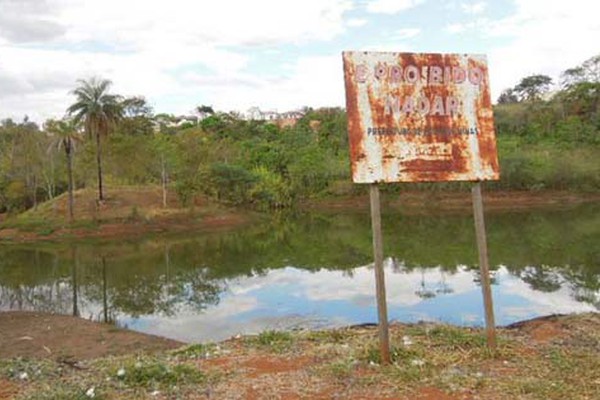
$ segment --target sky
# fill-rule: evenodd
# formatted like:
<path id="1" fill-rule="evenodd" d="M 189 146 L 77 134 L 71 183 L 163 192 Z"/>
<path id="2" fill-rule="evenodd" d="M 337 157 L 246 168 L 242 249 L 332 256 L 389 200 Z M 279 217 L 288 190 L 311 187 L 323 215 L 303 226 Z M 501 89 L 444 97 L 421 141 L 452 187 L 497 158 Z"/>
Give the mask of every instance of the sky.
<path id="1" fill-rule="evenodd" d="M 37 122 L 62 117 L 74 98 L 71 92 L 80 80 L 95 76 L 112 80 L 112 92 L 128 96 L 144 96 L 157 113 L 190 114 L 197 105 L 210 105 L 217 110 L 245 112 L 251 107 L 282 112 L 303 107 L 345 106 L 341 51 L 349 50 L 487 54 L 492 97 L 496 98 L 503 89 L 514 86 L 524 76 L 541 73 L 558 80 L 560 72 L 577 65 L 600 52 L 597 39 L 600 35 L 600 3 L 592 0 L 308 0 L 297 1 L 267 0 L 171 1 L 125 0 L 0 0 L 0 119 L 22 120 L 25 115 Z"/>

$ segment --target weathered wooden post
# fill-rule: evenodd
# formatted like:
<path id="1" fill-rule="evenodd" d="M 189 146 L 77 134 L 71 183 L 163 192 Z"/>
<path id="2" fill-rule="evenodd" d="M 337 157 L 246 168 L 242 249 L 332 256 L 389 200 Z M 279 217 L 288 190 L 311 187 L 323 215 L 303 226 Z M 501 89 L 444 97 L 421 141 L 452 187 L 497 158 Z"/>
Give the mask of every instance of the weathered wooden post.
<path id="1" fill-rule="evenodd" d="M 374 183 L 370 185 L 370 202 L 372 226 L 374 261 L 374 266 L 376 282 L 376 291 L 378 314 L 378 325 L 380 346 L 381 358 L 383 364 L 389 364 L 391 361 L 390 355 L 389 334 L 386 296 L 385 279 L 383 264 L 383 243 L 381 223 L 380 200 L 378 183 Z"/>
<path id="2" fill-rule="evenodd" d="M 472 194 L 475 228 L 478 250 L 482 292 L 484 303 L 484 308 L 487 340 L 488 346 L 491 350 L 495 350 L 496 346 L 496 336 L 492 294 L 489 269 L 489 262 L 487 250 L 487 241 L 484 220 L 483 205 L 481 189 L 481 182 L 476 182 L 472 188 Z"/>

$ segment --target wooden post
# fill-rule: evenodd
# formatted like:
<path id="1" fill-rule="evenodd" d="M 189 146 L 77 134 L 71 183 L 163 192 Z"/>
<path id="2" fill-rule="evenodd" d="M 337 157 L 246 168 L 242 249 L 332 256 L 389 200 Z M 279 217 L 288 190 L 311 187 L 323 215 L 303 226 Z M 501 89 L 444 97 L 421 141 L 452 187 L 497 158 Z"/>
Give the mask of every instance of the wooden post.
<path id="1" fill-rule="evenodd" d="M 374 258 L 374 264 L 376 283 L 376 291 L 378 311 L 378 321 L 380 348 L 382 364 L 390 364 L 391 360 L 390 357 L 389 334 L 384 271 L 383 266 L 383 248 L 381 224 L 380 201 L 379 190 L 378 185 L 375 183 L 370 185 L 370 199 Z"/>
<path id="2" fill-rule="evenodd" d="M 481 278 L 481 284 L 484 303 L 485 316 L 487 340 L 488 347 L 493 351 L 496 347 L 496 341 L 495 322 L 489 270 L 489 263 L 487 251 L 487 244 L 484 220 L 483 206 L 481 190 L 481 182 L 476 182 L 472 189 L 473 208 L 476 234 L 477 240 Z"/>

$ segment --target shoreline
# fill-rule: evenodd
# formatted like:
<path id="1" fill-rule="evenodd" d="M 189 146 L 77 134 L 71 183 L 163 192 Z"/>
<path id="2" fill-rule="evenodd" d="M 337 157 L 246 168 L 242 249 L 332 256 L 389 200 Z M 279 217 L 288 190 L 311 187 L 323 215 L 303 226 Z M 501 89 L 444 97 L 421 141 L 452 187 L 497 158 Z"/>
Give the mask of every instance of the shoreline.
<path id="1" fill-rule="evenodd" d="M 332 399 L 459 400 L 472 399 L 590 399 L 600 397 L 600 312 L 540 317 L 497 329 L 498 347 L 494 352 L 486 348 L 484 330 L 430 323 L 390 324 L 392 365 L 380 364 L 377 327 L 358 326 L 318 331 L 266 331 L 257 335 L 236 337 L 216 343 L 195 344 L 171 343 L 161 349 L 147 347 L 145 340 L 160 340 L 155 337 L 134 335 L 128 351 L 119 353 L 110 345 L 122 346 L 125 330 L 86 321 L 69 321 L 68 331 L 59 338 L 63 348 L 41 345 L 42 358 L 0 356 L 0 399 L 57 399 L 106 398 L 165 399 L 174 398 L 197 399 Z M 62 318 L 38 316 L 43 322 L 40 338 L 25 330 L 14 334 L 19 346 L 30 346 L 58 331 L 49 320 Z M 73 349 L 94 348 L 100 345 L 112 352 L 89 358 L 82 357 Z M 78 330 L 82 324 L 102 329 L 97 335 L 82 334 Z M 6 324 L 0 323 L 0 346 L 5 346 Z M 7 316 L 0 312 L 0 321 Z"/>
<path id="2" fill-rule="evenodd" d="M 202 204 L 192 209 L 173 208 L 158 211 L 154 209 L 137 208 L 129 204 L 127 209 L 110 208 L 110 203 L 104 212 L 106 219 L 91 219 L 84 214 L 71 226 L 60 220 L 35 220 L 20 224 L 5 220 L 0 231 L 0 243 L 70 242 L 81 240 L 107 240 L 196 231 L 207 232 L 233 229 L 265 217 L 269 214 L 241 208 L 227 208 L 210 204 Z M 483 194 L 485 212 L 520 211 L 543 208 L 556 209 L 574 207 L 588 203 L 600 203 L 600 193 L 576 193 L 568 191 L 488 191 Z M 404 192 L 382 194 L 382 207 L 410 214 L 456 212 L 470 213 L 472 205 L 470 192 L 439 192 L 408 191 Z M 306 200 L 301 202 L 291 211 L 308 212 L 351 212 L 368 210 L 369 204 L 368 195 L 355 195 Z"/>
<path id="3" fill-rule="evenodd" d="M 53 342 L 59 348 L 73 346 L 70 357 L 81 358 L 94 358 L 143 352 L 165 351 L 200 343 L 204 345 L 225 343 L 245 337 L 254 337 L 262 334 L 249 334 L 235 335 L 221 340 L 200 342 L 179 340 L 105 323 L 65 314 L 60 314 L 30 311 L 7 310 L 0 313 L 0 359 L 15 357 L 51 358 L 57 355 L 64 356 L 66 350 L 52 351 L 51 347 L 37 343 L 32 331 L 42 326 L 41 332 L 47 330 L 38 339 Z M 524 329 L 567 318 L 575 318 L 588 315 L 596 315 L 600 318 L 600 311 L 592 312 L 555 313 L 516 321 L 509 324 L 496 326 L 497 330 L 515 330 Z M 377 330 L 378 323 L 361 323 L 331 328 L 319 329 L 266 330 L 265 332 L 297 333 L 302 332 L 329 332 L 343 330 Z M 408 323 L 390 320 L 390 326 L 405 327 L 425 325 L 436 326 L 449 326 L 457 329 L 485 333 L 485 327 L 462 325 L 443 322 L 421 321 Z M 94 335 L 102 338 L 102 347 L 93 349 L 85 345 L 79 349 L 71 340 L 67 343 L 63 342 L 65 336 L 74 337 L 80 335 L 86 339 Z M 116 342 L 103 346 L 111 340 L 107 338 L 114 338 Z M 138 347 L 143 342 L 143 348 Z M 136 346 L 131 346 L 132 341 Z"/>

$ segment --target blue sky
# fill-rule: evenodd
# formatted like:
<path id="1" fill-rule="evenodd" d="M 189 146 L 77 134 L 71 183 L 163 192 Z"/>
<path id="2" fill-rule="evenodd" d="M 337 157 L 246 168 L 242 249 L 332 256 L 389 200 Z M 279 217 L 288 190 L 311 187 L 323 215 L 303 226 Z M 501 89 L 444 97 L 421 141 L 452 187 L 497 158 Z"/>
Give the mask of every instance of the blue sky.
<path id="1" fill-rule="evenodd" d="M 50 117 L 60 117 L 73 99 L 69 92 L 75 87 L 77 79 L 99 76 L 113 81 L 113 91 L 125 95 L 144 95 L 157 112 L 187 114 L 198 104 L 207 104 L 223 111 L 245 111 L 254 105 L 266 110 L 286 111 L 304 106 L 344 106 L 341 54 L 344 50 L 415 52 L 479 53 L 488 54 L 493 98 L 527 74 L 544 73 L 557 80 L 561 71 L 577 65 L 600 52 L 596 38 L 600 37 L 599 3 L 586 0 L 557 1 L 553 0 L 362 0 L 246 1 L 224 0 L 209 2 L 177 0 L 166 1 L 0 0 L 0 117 L 20 119 L 26 114 L 38 122 Z"/>

